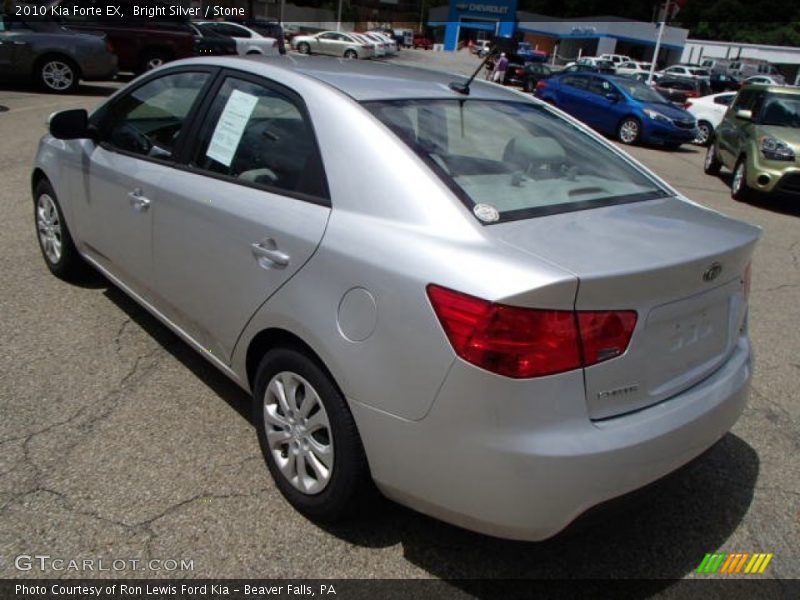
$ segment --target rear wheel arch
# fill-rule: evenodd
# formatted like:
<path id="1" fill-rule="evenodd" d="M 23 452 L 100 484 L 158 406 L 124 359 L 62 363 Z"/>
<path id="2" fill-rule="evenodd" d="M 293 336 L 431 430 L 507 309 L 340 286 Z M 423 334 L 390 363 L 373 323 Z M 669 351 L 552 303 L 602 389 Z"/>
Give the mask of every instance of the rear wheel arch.
<path id="1" fill-rule="evenodd" d="M 295 349 L 306 355 L 320 366 L 331 379 L 341 393 L 341 388 L 330 370 L 317 352 L 299 336 L 285 329 L 279 328 L 268 328 L 257 333 L 251 340 L 247 349 L 245 362 L 247 381 L 252 391 L 260 361 L 266 353 L 275 348 L 290 348 Z"/>

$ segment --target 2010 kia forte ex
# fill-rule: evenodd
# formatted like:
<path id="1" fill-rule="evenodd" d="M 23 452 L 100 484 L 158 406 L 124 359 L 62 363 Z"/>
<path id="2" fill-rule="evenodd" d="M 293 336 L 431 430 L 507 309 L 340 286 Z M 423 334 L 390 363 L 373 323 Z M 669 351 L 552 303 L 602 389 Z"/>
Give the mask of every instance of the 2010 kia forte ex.
<path id="1" fill-rule="evenodd" d="M 253 419 L 267 465 L 280 491 L 295 508 L 313 519 L 331 520 L 353 512 L 377 489 L 396 501 L 460 526 L 501 537 L 539 541 L 557 533 L 588 508 L 658 479 L 704 452 L 731 428 L 744 409 L 752 367 L 747 321 L 750 261 L 761 230 L 696 205 L 586 127 L 553 107 L 492 83 L 452 81 L 455 76 L 396 66 L 302 56 L 298 57 L 190 59 L 159 68 L 130 83 L 91 114 L 76 109 L 53 114 L 39 148 L 32 180 L 36 228 L 46 264 L 55 275 L 69 279 L 88 266 L 99 270 L 253 396 Z"/>

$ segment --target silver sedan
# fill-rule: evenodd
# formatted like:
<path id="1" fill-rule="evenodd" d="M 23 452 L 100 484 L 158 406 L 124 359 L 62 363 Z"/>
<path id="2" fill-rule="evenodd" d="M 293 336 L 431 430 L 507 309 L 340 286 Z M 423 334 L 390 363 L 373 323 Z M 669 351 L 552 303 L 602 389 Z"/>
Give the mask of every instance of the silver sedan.
<path id="1" fill-rule="evenodd" d="M 355 35 L 340 32 L 328 31 L 309 36 L 296 36 L 291 40 L 292 47 L 302 54 L 324 54 L 351 59 L 370 58 L 374 56 L 374 47 L 372 43 L 367 43 L 358 39 Z"/>
<path id="2" fill-rule="evenodd" d="M 252 413 L 267 466 L 286 500 L 309 517 L 328 521 L 354 513 L 378 491 L 401 503 L 464 527 L 502 537 L 537 540 L 553 536 L 589 507 L 647 484 L 693 459 L 727 433 L 744 409 L 753 368 L 747 321 L 750 261 L 760 230 L 692 203 L 624 153 L 564 113 L 520 93 L 483 82 L 451 82 L 452 76 L 386 64 L 306 57 L 270 59 L 210 58 L 174 62 L 137 79 L 92 113 L 76 109 L 55 114 L 38 150 L 32 181 L 35 224 L 45 261 L 52 273 L 68 280 L 89 266 L 100 271 L 254 397 Z"/>

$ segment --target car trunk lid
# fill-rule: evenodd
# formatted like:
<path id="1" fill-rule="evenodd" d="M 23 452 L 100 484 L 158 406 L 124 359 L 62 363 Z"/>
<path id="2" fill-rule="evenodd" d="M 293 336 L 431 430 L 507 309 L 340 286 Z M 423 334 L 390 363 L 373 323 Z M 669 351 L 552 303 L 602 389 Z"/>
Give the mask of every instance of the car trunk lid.
<path id="1" fill-rule="evenodd" d="M 638 316 L 634 333 L 624 354 L 584 369 L 587 407 L 591 419 L 603 419 L 636 410 L 669 398 L 702 380 L 722 364 L 733 349 L 745 319 L 744 274 L 760 232 L 758 228 L 673 197 L 592 209 L 500 224 L 491 228 L 502 242 L 531 253 L 573 273 L 579 279 L 575 310 L 635 310 Z"/>

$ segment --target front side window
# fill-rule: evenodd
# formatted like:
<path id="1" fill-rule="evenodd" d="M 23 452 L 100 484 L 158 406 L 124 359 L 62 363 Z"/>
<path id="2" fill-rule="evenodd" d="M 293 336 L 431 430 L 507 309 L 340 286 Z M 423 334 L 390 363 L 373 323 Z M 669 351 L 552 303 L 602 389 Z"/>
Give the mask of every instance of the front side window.
<path id="1" fill-rule="evenodd" d="M 231 77 L 225 81 L 210 110 L 207 128 L 199 145 L 199 150 L 193 161 L 194 166 L 205 171 L 271 189 L 323 198 L 327 195 L 324 176 L 311 126 L 298 105 L 292 98 L 267 86 Z"/>
<path id="2" fill-rule="evenodd" d="M 590 79 L 587 90 L 590 92 L 599 95 L 604 96 L 608 94 L 616 92 L 616 91 L 610 82 L 596 77 Z"/>
<path id="3" fill-rule="evenodd" d="M 542 106 L 520 102 L 473 100 L 404 100 L 364 102 L 364 106 L 418 154 L 470 209 L 480 204 L 488 204 L 498 212 L 500 221 L 504 221 L 665 196 L 669 193 L 605 145 Z"/>
<path id="4" fill-rule="evenodd" d="M 201 72 L 182 72 L 165 75 L 150 81 L 116 100 L 102 119 L 100 125 L 100 136 L 102 141 L 117 149 L 154 158 L 171 159 L 179 135 L 183 129 L 187 116 L 209 78 L 209 74 Z"/>
<path id="5" fill-rule="evenodd" d="M 747 110 L 751 109 L 755 96 L 754 91 L 750 90 L 746 90 L 741 92 L 740 92 L 736 98 L 733 108 L 736 111 L 743 110 Z"/>

